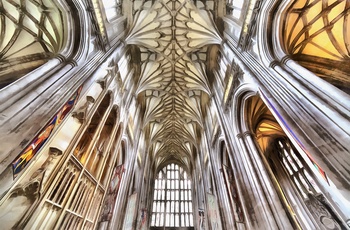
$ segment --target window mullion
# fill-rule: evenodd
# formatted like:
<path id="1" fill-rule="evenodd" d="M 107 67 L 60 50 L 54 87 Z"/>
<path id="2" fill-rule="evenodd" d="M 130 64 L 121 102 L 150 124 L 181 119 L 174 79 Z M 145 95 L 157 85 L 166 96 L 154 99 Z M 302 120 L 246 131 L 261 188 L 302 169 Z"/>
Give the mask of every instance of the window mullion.
<path id="1" fill-rule="evenodd" d="M 155 180 L 155 184 L 154 193 L 158 193 L 154 195 L 153 206 L 156 204 L 157 207 L 154 213 L 153 209 L 152 218 L 152 222 L 151 226 L 164 227 L 193 227 L 193 220 L 190 219 L 193 218 L 192 212 L 192 202 L 189 194 L 191 190 L 190 180 L 185 171 L 183 178 L 182 175 L 183 169 L 177 165 L 171 164 L 165 167 L 159 172 L 158 176 Z M 158 221 L 156 220 L 158 216 Z"/>

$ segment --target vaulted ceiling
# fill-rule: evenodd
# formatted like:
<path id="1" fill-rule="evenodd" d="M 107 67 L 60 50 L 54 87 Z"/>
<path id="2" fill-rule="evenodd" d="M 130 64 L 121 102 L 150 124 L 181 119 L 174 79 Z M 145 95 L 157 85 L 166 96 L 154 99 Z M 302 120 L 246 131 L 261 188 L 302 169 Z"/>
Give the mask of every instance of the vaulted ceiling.
<path id="1" fill-rule="evenodd" d="M 138 47 L 138 58 L 140 67 L 136 93 L 144 107 L 144 130 L 147 130 L 150 146 L 150 153 L 154 156 L 156 167 L 169 160 L 177 160 L 189 168 L 193 152 L 197 148 L 198 140 L 197 131 L 203 129 L 203 113 L 202 109 L 203 99 L 211 95 L 208 79 L 206 75 L 206 67 L 208 46 L 221 43 L 221 38 L 208 11 L 198 9 L 190 0 L 158 0 L 148 6 L 145 4 L 136 14 L 131 28 L 125 40 L 127 44 Z"/>

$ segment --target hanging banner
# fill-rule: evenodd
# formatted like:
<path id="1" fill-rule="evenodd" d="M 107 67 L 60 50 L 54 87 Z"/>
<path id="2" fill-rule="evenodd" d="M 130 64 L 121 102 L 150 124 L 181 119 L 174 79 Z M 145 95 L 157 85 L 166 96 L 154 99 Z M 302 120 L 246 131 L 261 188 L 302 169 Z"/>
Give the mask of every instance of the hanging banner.
<path id="1" fill-rule="evenodd" d="M 222 169 L 226 185 L 229 196 L 234 212 L 234 217 L 236 222 L 243 222 L 244 220 L 243 210 L 240 202 L 239 195 L 237 189 L 234 175 L 232 169 L 231 169 L 222 163 Z"/>
<path id="2" fill-rule="evenodd" d="M 136 208 L 137 202 L 136 204 L 137 198 L 137 193 L 135 193 L 130 196 L 129 197 L 127 207 L 125 214 L 124 222 L 123 226 L 123 230 L 131 230 L 135 229 L 134 224 L 135 223 L 136 225 L 136 221 L 134 221 L 136 212 Z"/>
<path id="3" fill-rule="evenodd" d="M 18 175 L 28 164 L 31 160 L 38 152 L 51 136 L 52 134 L 62 122 L 66 117 L 68 113 L 72 110 L 76 103 L 79 97 L 80 93 L 82 89 L 82 85 L 71 97 L 65 104 L 58 112 L 50 121 L 39 133 L 27 147 L 20 154 L 12 163 L 13 175 L 14 180 Z"/>
<path id="4" fill-rule="evenodd" d="M 217 202 L 216 197 L 212 194 L 207 193 L 207 198 L 208 216 L 208 220 L 212 230 L 220 230 L 222 229 L 221 220 L 220 214 Z"/>
<path id="5" fill-rule="evenodd" d="M 149 229 L 148 226 L 148 214 L 147 209 L 142 209 L 140 210 L 141 214 L 141 221 L 140 225 L 139 230 L 145 230 Z"/>
<path id="6" fill-rule="evenodd" d="M 124 169 L 123 165 L 115 166 L 108 190 L 104 203 L 103 207 L 101 220 L 102 222 L 106 221 L 110 221 L 112 218 L 116 200 L 118 193 Z"/>

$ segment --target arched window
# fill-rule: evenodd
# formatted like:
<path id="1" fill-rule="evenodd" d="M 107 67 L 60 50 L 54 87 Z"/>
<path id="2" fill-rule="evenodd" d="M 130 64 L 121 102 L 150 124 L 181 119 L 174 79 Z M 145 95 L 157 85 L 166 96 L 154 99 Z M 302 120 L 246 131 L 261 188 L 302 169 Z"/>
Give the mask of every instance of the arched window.
<path id="1" fill-rule="evenodd" d="M 316 1 L 298 0 L 294 0 L 287 10 L 287 12 L 282 20 L 283 24 L 281 33 L 283 38 L 284 47 L 287 54 L 291 55 L 292 59 L 319 76 L 337 87 L 349 93 L 350 93 L 350 49 L 349 22 L 347 18 L 350 11 L 348 1 L 334 1 L 322 0 Z"/>
<path id="2" fill-rule="evenodd" d="M 0 70 L 0 89 L 20 78 L 27 73 L 43 64 L 50 58 L 59 53 L 64 43 L 64 32 L 66 23 L 63 17 L 63 13 L 55 1 L 41 0 L 43 1 L 27 1 L 29 0 L 16 1 L 4 0 L 0 6 Z"/>
<path id="3" fill-rule="evenodd" d="M 298 189 L 299 193 L 306 199 L 308 193 L 316 194 L 321 193 L 317 185 L 314 180 L 307 171 L 301 162 L 299 154 L 292 148 L 291 144 L 287 141 L 282 139 L 283 140 L 277 140 L 276 147 L 277 152 L 278 150 L 278 156 L 279 160 L 282 164 L 285 171 L 294 183 Z"/>
<path id="4" fill-rule="evenodd" d="M 190 178 L 184 169 L 176 164 L 173 163 L 168 165 L 158 172 L 154 185 L 154 196 L 152 208 L 152 212 L 151 227 L 193 227 L 193 217 L 192 194 L 192 184 Z"/>

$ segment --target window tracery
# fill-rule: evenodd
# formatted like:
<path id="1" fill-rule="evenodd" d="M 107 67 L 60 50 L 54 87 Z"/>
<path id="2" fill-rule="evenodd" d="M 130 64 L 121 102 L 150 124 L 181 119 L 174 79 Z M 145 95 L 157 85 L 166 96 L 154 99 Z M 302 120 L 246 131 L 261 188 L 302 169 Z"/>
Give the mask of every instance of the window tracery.
<path id="1" fill-rule="evenodd" d="M 296 186 L 299 192 L 303 197 L 305 199 L 307 199 L 309 193 L 316 195 L 321 192 L 319 188 L 314 180 L 307 171 L 289 143 L 283 140 L 278 140 L 277 143 L 276 148 L 279 154 L 279 158 L 286 172 Z"/>
<path id="2" fill-rule="evenodd" d="M 192 184 L 190 179 L 185 170 L 177 164 L 171 163 L 158 172 L 158 174 L 155 180 L 153 199 L 152 212 L 151 227 L 193 227 L 192 189 Z"/>

